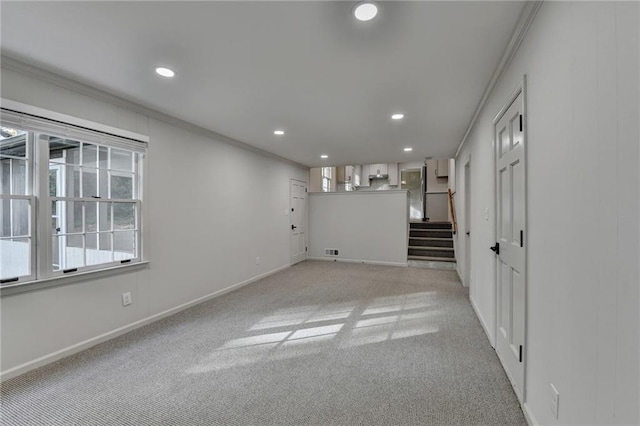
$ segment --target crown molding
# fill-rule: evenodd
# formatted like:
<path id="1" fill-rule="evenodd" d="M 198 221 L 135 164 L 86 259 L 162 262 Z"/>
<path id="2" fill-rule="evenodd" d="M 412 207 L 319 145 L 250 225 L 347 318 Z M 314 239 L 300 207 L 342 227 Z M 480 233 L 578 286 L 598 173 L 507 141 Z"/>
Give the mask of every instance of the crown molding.
<path id="1" fill-rule="evenodd" d="M 125 99 L 100 89 L 26 63 L 2 53 L 0 57 L 0 68 L 23 74 L 90 97 L 149 117 L 183 129 L 199 135 L 271 158 L 308 170 L 309 166 L 294 161 L 238 140 L 234 139 L 192 123 Z"/>
<path id="2" fill-rule="evenodd" d="M 480 101 L 477 106 L 464 135 L 457 149 L 454 157 L 458 157 L 468 138 L 475 126 L 480 115 L 512 61 L 518 50 L 530 26 L 544 1 L 542 0 L 527 1 L 521 13 L 517 24 L 509 43 L 484 92 Z"/>

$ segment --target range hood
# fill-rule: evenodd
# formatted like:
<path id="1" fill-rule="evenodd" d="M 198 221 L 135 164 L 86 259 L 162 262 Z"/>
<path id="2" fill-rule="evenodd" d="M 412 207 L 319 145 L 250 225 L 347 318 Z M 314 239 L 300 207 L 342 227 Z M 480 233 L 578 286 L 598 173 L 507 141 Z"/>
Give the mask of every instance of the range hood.
<path id="1" fill-rule="evenodd" d="M 369 180 L 384 179 L 388 179 L 389 175 L 387 174 L 372 174 L 374 175 L 369 175 Z"/>

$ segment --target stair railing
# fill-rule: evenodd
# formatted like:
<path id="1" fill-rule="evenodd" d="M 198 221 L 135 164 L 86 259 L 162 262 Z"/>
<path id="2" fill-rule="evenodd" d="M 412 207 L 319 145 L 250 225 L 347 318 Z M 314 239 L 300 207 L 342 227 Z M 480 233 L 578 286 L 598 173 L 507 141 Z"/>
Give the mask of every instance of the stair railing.
<path id="1" fill-rule="evenodd" d="M 457 222 L 456 218 L 454 205 L 453 194 L 450 188 L 448 190 L 449 204 L 451 215 L 453 226 L 453 234 L 457 234 Z"/>

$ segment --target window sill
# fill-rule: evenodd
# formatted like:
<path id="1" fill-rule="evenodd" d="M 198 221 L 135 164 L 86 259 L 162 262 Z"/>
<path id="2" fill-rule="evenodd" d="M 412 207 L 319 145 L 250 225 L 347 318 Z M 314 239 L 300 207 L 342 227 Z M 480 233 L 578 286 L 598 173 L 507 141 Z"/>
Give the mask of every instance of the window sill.
<path id="1" fill-rule="evenodd" d="M 121 265 L 98 270 L 83 272 L 79 272 L 72 275 L 67 275 L 10 285 L 6 285 L 0 288 L 0 297 L 8 296 L 47 288 L 75 283 L 81 281 L 94 280 L 119 274 L 126 273 L 145 268 L 151 263 L 148 261 L 142 261 L 137 263 Z"/>

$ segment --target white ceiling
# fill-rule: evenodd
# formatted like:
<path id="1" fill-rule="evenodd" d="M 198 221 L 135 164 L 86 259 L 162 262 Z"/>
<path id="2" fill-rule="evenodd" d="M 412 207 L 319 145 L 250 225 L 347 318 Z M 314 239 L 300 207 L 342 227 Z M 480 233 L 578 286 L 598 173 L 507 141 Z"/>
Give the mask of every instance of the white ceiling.
<path id="1" fill-rule="evenodd" d="M 524 4 L 520 2 L 380 2 L 380 15 L 370 22 L 356 22 L 351 12 L 355 2 L 4 2 L 1 6 L 1 45 L 3 54 L 108 91 L 129 100 L 309 166 L 422 160 L 426 156 L 451 158 L 508 43 Z M 174 69 L 178 75 L 170 81 L 155 75 L 153 69 L 160 64 Z M 405 120 L 391 121 L 390 113 L 405 112 Z M 272 134 L 275 129 L 283 129 L 287 134 L 279 137 Z M 413 153 L 402 152 L 405 145 L 414 147 Z M 319 159 L 324 152 L 329 155 L 328 161 Z"/>

